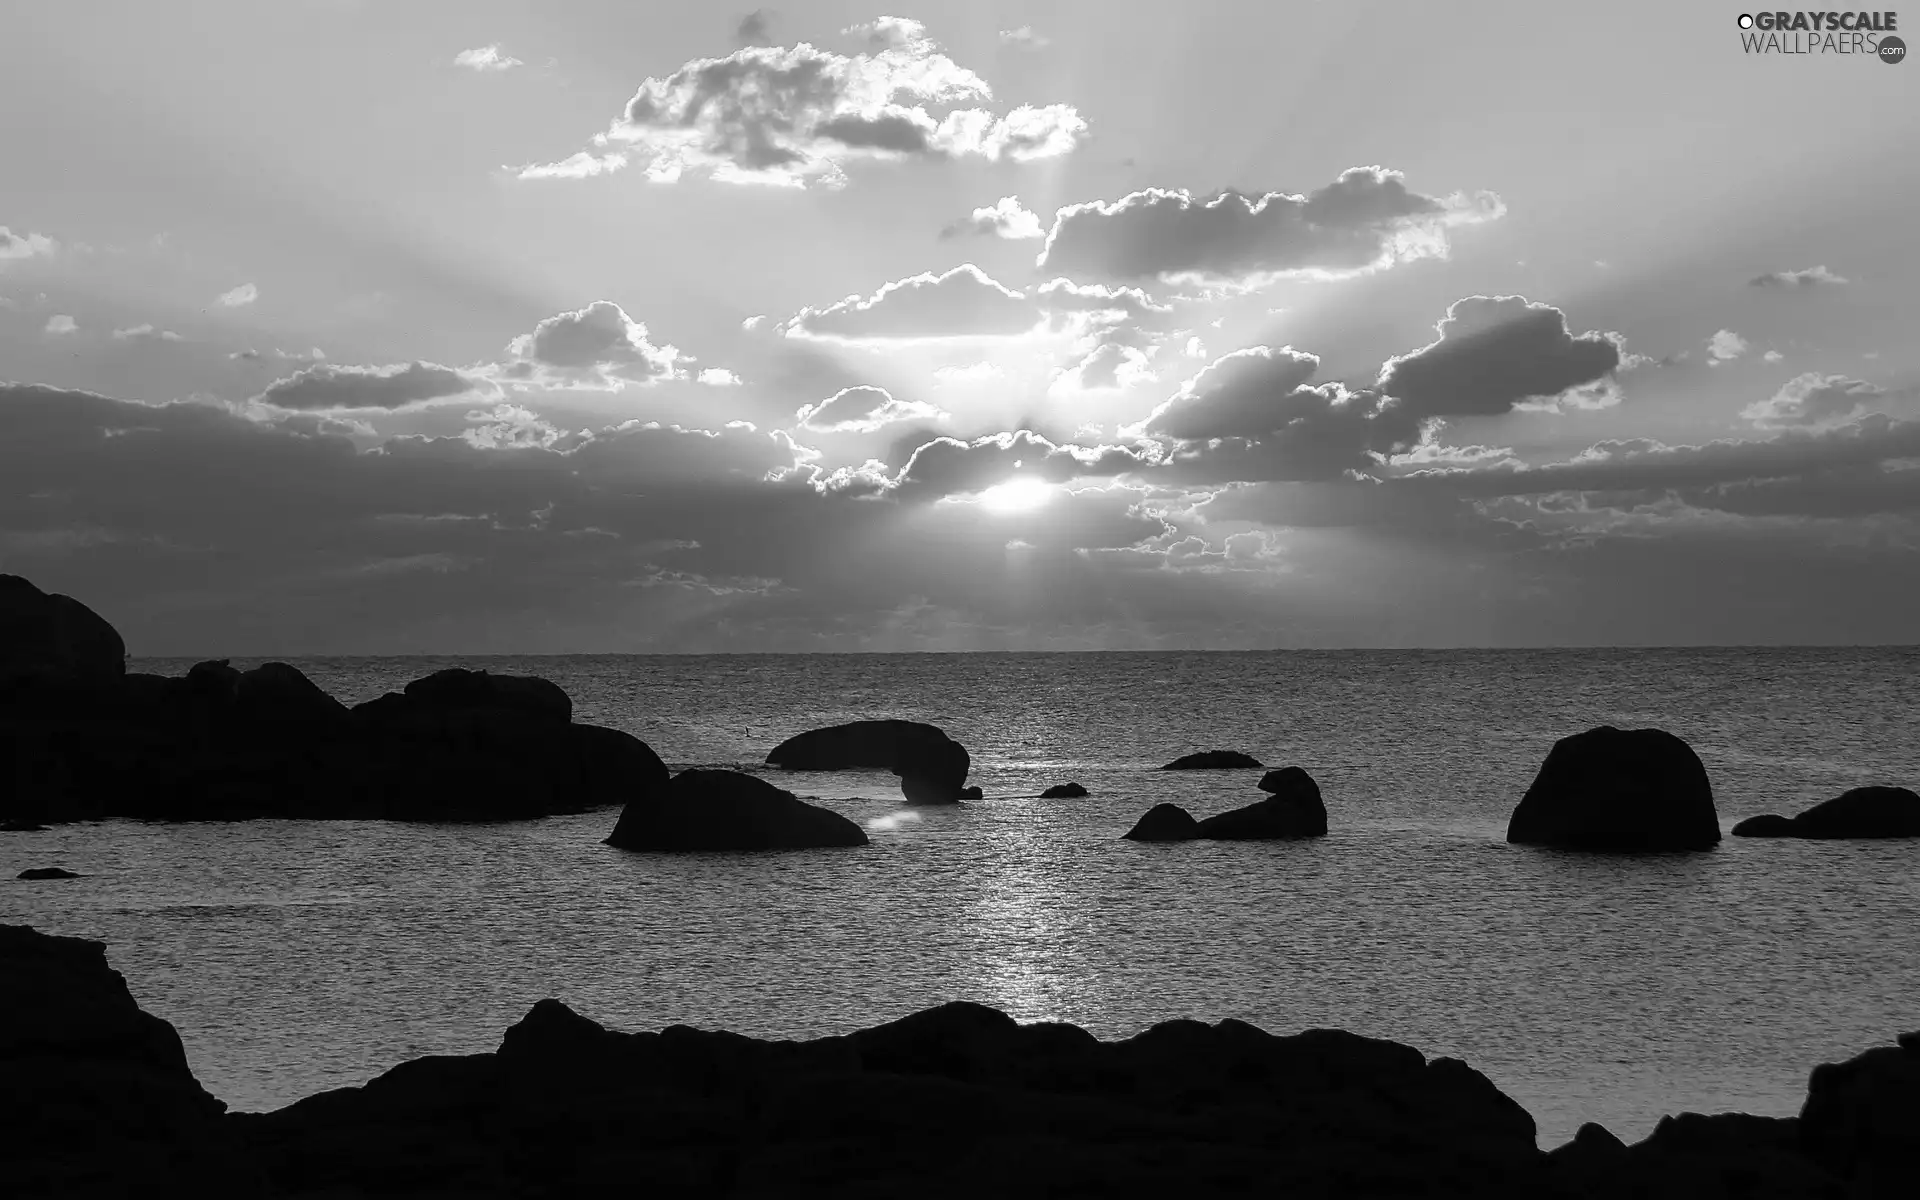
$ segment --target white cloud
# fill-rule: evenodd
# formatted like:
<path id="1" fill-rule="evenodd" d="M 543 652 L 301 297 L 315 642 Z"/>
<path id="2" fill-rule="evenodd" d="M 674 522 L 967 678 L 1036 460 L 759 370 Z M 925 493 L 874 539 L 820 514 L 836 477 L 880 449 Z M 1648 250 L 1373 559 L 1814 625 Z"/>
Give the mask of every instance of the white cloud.
<path id="1" fill-rule="evenodd" d="M 955 109 L 937 117 L 930 107 L 993 99 L 988 82 L 946 56 L 918 21 L 885 17 L 843 32 L 866 41 L 866 51 L 848 56 L 803 43 L 788 47 L 748 45 L 723 58 L 694 59 L 669 76 L 646 79 L 608 130 L 591 138 L 591 147 L 558 161 L 521 168 L 520 178 L 581 178 L 616 171 L 637 159 L 654 182 L 673 182 L 689 171 L 702 172 L 717 182 L 838 187 L 848 181 L 841 164 L 853 160 L 975 156 L 1020 161 L 1066 153 L 1084 137 L 1087 125 L 1070 105 L 1020 106 L 1002 115 L 982 108 Z"/>
<path id="2" fill-rule="evenodd" d="M 1849 280 L 1833 272 L 1823 265 L 1800 270 L 1773 272 L 1755 277 L 1749 281 L 1749 286 L 1784 288 L 1799 288 L 1846 285 Z"/>
<path id="3" fill-rule="evenodd" d="M 1777 363 L 1783 360 L 1784 355 L 1776 350 L 1770 349 L 1762 355 L 1763 361 L 1770 363 Z"/>
<path id="4" fill-rule="evenodd" d="M 1771 398 L 1756 402 L 1743 409 L 1741 415 L 1761 428 L 1832 427 L 1857 419 L 1869 411 L 1869 405 L 1886 400 L 1885 390 L 1869 382 L 1840 375 L 1825 375 L 1809 372 L 1790 380 Z"/>
<path id="5" fill-rule="evenodd" d="M 250 282 L 240 285 L 218 296 L 217 303 L 226 307 L 239 307 L 251 304 L 257 300 L 259 293 L 257 286 Z"/>
<path id="6" fill-rule="evenodd" d="M 1035 32 L 1031 26 L 1021 26 L 1017 28 L 999 31 L 999 40 L 1004 44 L 1031 50 L 1043 49 L 1051 44 L 1051 40 Z"/>
<path id="7" fill-rule="evenodd" d="M 942 420 L 948 415 L 932 405 L 895 399 L 885 388 L 857 386 L 843 389 L 830 398 L 801 408 L 795 415 L 799 427 L 821 432 L 873 432 L 887 425 L 912 420 Z"/>
<path id="8" fill-rule="evenodd" d="M 491 44 L 462 51 L 453 60 L 454 65 L 469 68 L 477 72 L 488 72 L 505 71 L 524 64 L 521 60 L 503 54 L 498 44 Z"/>
<path id="9" fill-rule="evenodd" d="M 25 259 L 31 257 L 52 255 L 57 250 L 57 243 L 51 238 L 35 233 L 15 233 L 6 226 L 0 224 L 0 261 Z"/>
<path id="10" fill-rule="evenodd" d="M 1005 196 L 992 205 L 974 209 L 969 217 L 946 227 L 942 232 L 943 238 L 967 234 L 991 235 L 1010 240 L 1044 238 L 1045 232 L 1036 214 L 1022 206 L 1016 196 Z"/>
<path id="11" fill-rule="evenodd" d="M 734 372 L 725 368 L 705 368 L 698 372 L 697 382 L 704 385 L 718 387 L 740 386 L 744 381 Z"/>
<path id="12" fill-rule="evenodd" d="M 61 335 L 73 333 L 77 330 L 77 323 L 72 316 L 64 314 L 58 314 L 51 316 L 44 327 L 44 333 L 51 335 Z"/>
<path id="13" fill-rule="evenodd" d="M 1722 329 L 1714 334 L 1707 342 L 1707 350 L 1709 358 L 1709 366 L 1715 366 L 1738 358 L 1750 348 L 1749 342 L 1731 330 Z"/>
<path id="14" fill-rule="evenodd" d="M 942 385 L 955 385 L 984 382 L 1002 377 L 1004 373 L 997 364 L 987 361 L 981 361 L 969 365 L 939 367 L 933 373 L 936 382 Z"/>
<path id="15" fill-rule="evenodd" d="M 171 341 L 179 341 L 183 340 L 179 334 L 165 330 L 158 330 L 150 323 L 145 323 L 135 326 L 112 330 L 112 337 L 119 340 L 148 339 Z"/>
<path id="16" fill-rule="evenodd" d="M 645 325 L 632 320 L 617 303 L 601 299 L 579 310 L 560 313 L 541 321 L 532 332 L 515 338 L 506 348 L 515 360 L 498 370 L 498 376 L 506 382 L 548 387 L 593 390 L 618 390 L 630 383 L 641 385 L 687 377 L 680 363 L 693 361 L 672 345 L 656 346 L 651 342 Z"/>

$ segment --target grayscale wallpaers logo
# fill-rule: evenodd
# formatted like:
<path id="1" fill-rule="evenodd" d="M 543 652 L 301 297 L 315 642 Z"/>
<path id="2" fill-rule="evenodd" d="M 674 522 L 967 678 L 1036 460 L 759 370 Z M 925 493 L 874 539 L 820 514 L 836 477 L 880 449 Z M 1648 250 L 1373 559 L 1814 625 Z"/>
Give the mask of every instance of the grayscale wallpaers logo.
<path id="1" fill-rule="evenodd" d="M 1891 11 L 1871 12 L 1790 12 L 1778 11 L 1739 15 L 1737 21 L 1745 54 L 1811 55 L 1816 54 L 1855 55 L 1891 64 L 1902 62 L 1906 56 L 1906 44 L 1896 35 L 1897 13 Z"/>

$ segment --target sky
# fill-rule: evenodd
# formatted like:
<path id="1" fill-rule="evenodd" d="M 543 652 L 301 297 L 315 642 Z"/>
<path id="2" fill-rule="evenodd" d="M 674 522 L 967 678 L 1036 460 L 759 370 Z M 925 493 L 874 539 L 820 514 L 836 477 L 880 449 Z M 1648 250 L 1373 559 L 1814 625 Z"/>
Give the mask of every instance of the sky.
<path id="1" fill-rule="evenodd" d="M 1733 5 L 1492 3 L 816 3 L 750 11 L 696 3 L 72 2 L 4 5 L 11 53 L 0 86 L 0 568 L 78 597 L 118 625 L 136 656 L 1920 643 L 1920 68 L 1862 53 L 1748 53 Z"/>

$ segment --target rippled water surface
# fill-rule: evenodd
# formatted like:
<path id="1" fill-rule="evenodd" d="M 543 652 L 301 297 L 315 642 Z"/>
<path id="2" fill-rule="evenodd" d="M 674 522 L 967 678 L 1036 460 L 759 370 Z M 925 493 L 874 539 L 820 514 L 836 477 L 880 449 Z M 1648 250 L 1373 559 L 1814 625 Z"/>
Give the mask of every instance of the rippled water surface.
<path id="1" fill-rule="evenodd" d="M 236 1108 L 260 1109 L 373 1076 L 407 1056 L 488 1051 L 536 999 L 551 995 L 618 1029 L 683 1023 L 784 1037 L 843 1032 L 956 997 L 1122 1037 L 1166 1017 L 1244 1018 L 1276 1032 L 1333 1025 L 1464 1058 L 1531 1109 L 1551 1145 L 1588 1119 L 1638 1138 L 1666 1111 L 1794 1112 L 1810 1068 L 1920 1027 L 1920 844 L 1729 840 L 1713 853 L 1645 858 L 1571 855 L 1505 845 L 1504 822 L 1554 738 L 1598 724 L 1661 725 L 1690 740 L 1708 765 L 1725 827 L 1753 812 L 1797 809 L 1863 782 L 1920 786 L 1920 649 L 657 657 L 457 660 L 556 679 L 575 697 L 577 718 L 631 730 L 674 764 L 757 764 L 776 741 L 808 727 L 875 715 L 934 720 L 970 747 L 984 803 L 908 812 L 890 775 L 787 775 L 782 782 L 869 825 L 870 849 L 758 855 L 641 856 L 601 846 L 615 812 L 511 825 L 435 827 L 370 822 L 147 826 L 116 822 L 0 836 L 0 919 L 103 940 L 142 1004 L 178 1025 L 199 1078 Z M 1138 845 L 1118 837 L 1146 807 L 1170 799 L 1205 815 L 1255 799 L 1255 772 L 1155 773 L 1174 755 L 1216 746 L 1310 769 L 1327 795 L 1332 833 L 1307 843 Z M 320 659 L 298 664 L 337 696 L 358 702 L 455 659 Z M 11 881 L 23 867 L 59 864 L 88 877 L 54 884 Z M 1040 801 L 1037 791 L 1071 778 L 1093 790 L 1084 800 Z"/>

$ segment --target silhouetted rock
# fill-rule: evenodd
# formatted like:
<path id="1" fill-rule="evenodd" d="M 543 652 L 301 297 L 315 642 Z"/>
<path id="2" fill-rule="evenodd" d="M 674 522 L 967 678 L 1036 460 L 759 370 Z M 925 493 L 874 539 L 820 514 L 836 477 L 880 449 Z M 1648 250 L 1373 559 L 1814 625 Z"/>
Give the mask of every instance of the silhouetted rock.
<path id="1" fill-rule="evenodd" d="M 1808 1098 L 1799 1115 L 1800 1141 L 1808 1156 L 1850 1187 L 1849 1195 L 1920 1197 L 1920 1031 L 1900 1036 L 1897 1046 L 1874 1048 L 1845 1062 L 1818 1066 L 1811 1074 Z"/>
<path id="2" fill-rule="evenodd" d="M 1506 840 L 1511 843 L 1622 851 L 1668 851 L 1709 849 L 1718 843 L 1721 836 L 1709 778 L 1699 758 L 1683 739 L 1659 729 L 1623 730 L 1606 725 L 1558 740 L 1512 816 Z"/>
<path id="3" fill-rule="evenodd" d="M 1773 813 L 1748 819 L 1733 827 L 1733 835 L 1749 837 L 1787 837 L 1807 839 L 1879 839 L 1920 837 L 1920 796 L 1905 787 L 1871 786 L 1851 789 L 1790 819 Z"/>
<path id="4" fill-rule="evenodd" d="M 1150 809 L 1123 837 L 1127 839 L 1141 841 L 1182 841 L 1200 837 L 1198 824 L 1189 812 L 1179 805 L 1163 802 Z"/>
<path id="5" fill-rule="evenodd" d="M 15 877 L 19 880 L 60 880 L 81 878 L 81 874 L 58 867 L 46 867 L 25 869 Z"/>
<path id="6" fill-rule="evenodd" d="M 868 845 L 868 838 L 859 825 L 839 814 L 806 802 L 758 777 L 734 771 L 695 769 L 681 772 L 662 791 L 627 804 L 606 843 L 622 849 L 646 851 L 731 851 L 793 849 Z"/>
<path id="7" fill-rule="evenodd" d="M 956 799 L 963 801 L 979 801 L 985 797 L 981 787 L 975 785 L 963 788 L 957 795 Z"/>
<path id="8" fill-rule="evenodd" d="M 0 680 L 20 676 L 53 677 L 86 686 L 113 685 L 125 672 L 126 649 L 118 631 L 84 604 L 63 594 L 45 592 L 23 577 L 0 573 Z"/>
<path id="9" fill-rule="evenodd" d="M 892 719 L 859 721 L 805 732 L 782 742 L 767 754 L 766 765 L 797 771 L 828 771 L 883 768 L 901 777 L 902 790 L 910 804 L 950 803 L 960 798 L 970 766 L 970 757 L 965 747 L 931 724 Z"/>
<path id="10" fill-rule="evenodd" d="M 1764 814 L 1745 819 L 1735 824 L 1731 831 L 1732 836 L 1760 838 L 1796 837 L 1793 820 L 1777 814 Z"/>
<path id="11" fill-rule="evenodd" d="M 26 926 L 0 925 L 0 1094 L 0 1140 L 8 1146 L 0 1166 L 0 1189 L 10 1197 L 151 1196 L 196 1194 L 179 1186 L 191 1179 L 199 1193 L 220 1192 L 228 1171 L 216 1154 L 222 1102 L 209 1095 L 192 1076 L 180 1038 L 170 1023 L 140 1010 L 119 973 L 109 968 L 102 943 L 42 934 Z"/>
<path id="12" fill-rule="evenodd" d="M 1248 755 L 1234 751 L 1211 750 L 1184 755 L 1164 765 L 1162 770 L 1240 769 L 1261 768 L 1264 764 Z"/>
<path id="13" fill-rule="evenodd" d="M 1077 782 L 1070 782 L 1065 784 L 1050 786 L 1041 793 L 1041 798 L 1049 799 L 1072 798 L 1082 798 L 1089 794 L 1088 790 L 1082 785 Z"/>
<path id="14" fill-rule="evenodd" d="M 648 746 L 624 732 L 574 724 L 565 690 L 543 679 L 450 668 L 350 710 L 291 665 L 274 661 L 241 673 L 223 658 L 198 662 L 181 678 L 122 673 L 123 650 L 118 635 L 81 605 L 9 576 L 0 578 L 0 614 L 15 617 L 12 627 L 0 623 L 0 819 L 14 826 L 118 817 L 154 820 L 233 820 L 268 817 L 451 821 L 523 819 L 623 805 L 666 785 L 668 770 Z"/>
<path id="15" fill-rule="evenodd" d="M 0 822 L 0 832 L 16 833 L 37 832 L 47 831 L 48 826 L 28 821 L 9 820 L 11 821 Z"/>
<path id="16" fill-rule="evenodd" d="M 1259 783 L 1261 789 L 1272 793 L 1267 799 L 1201 820 L 1196 827 L 1198 837 L 1220 840 L 1256 840 L 1324 836 L 1327 832 L 1327 814 L 1317 784 L 1303 768 L 1289 767 L 1268 773 Z"/>

